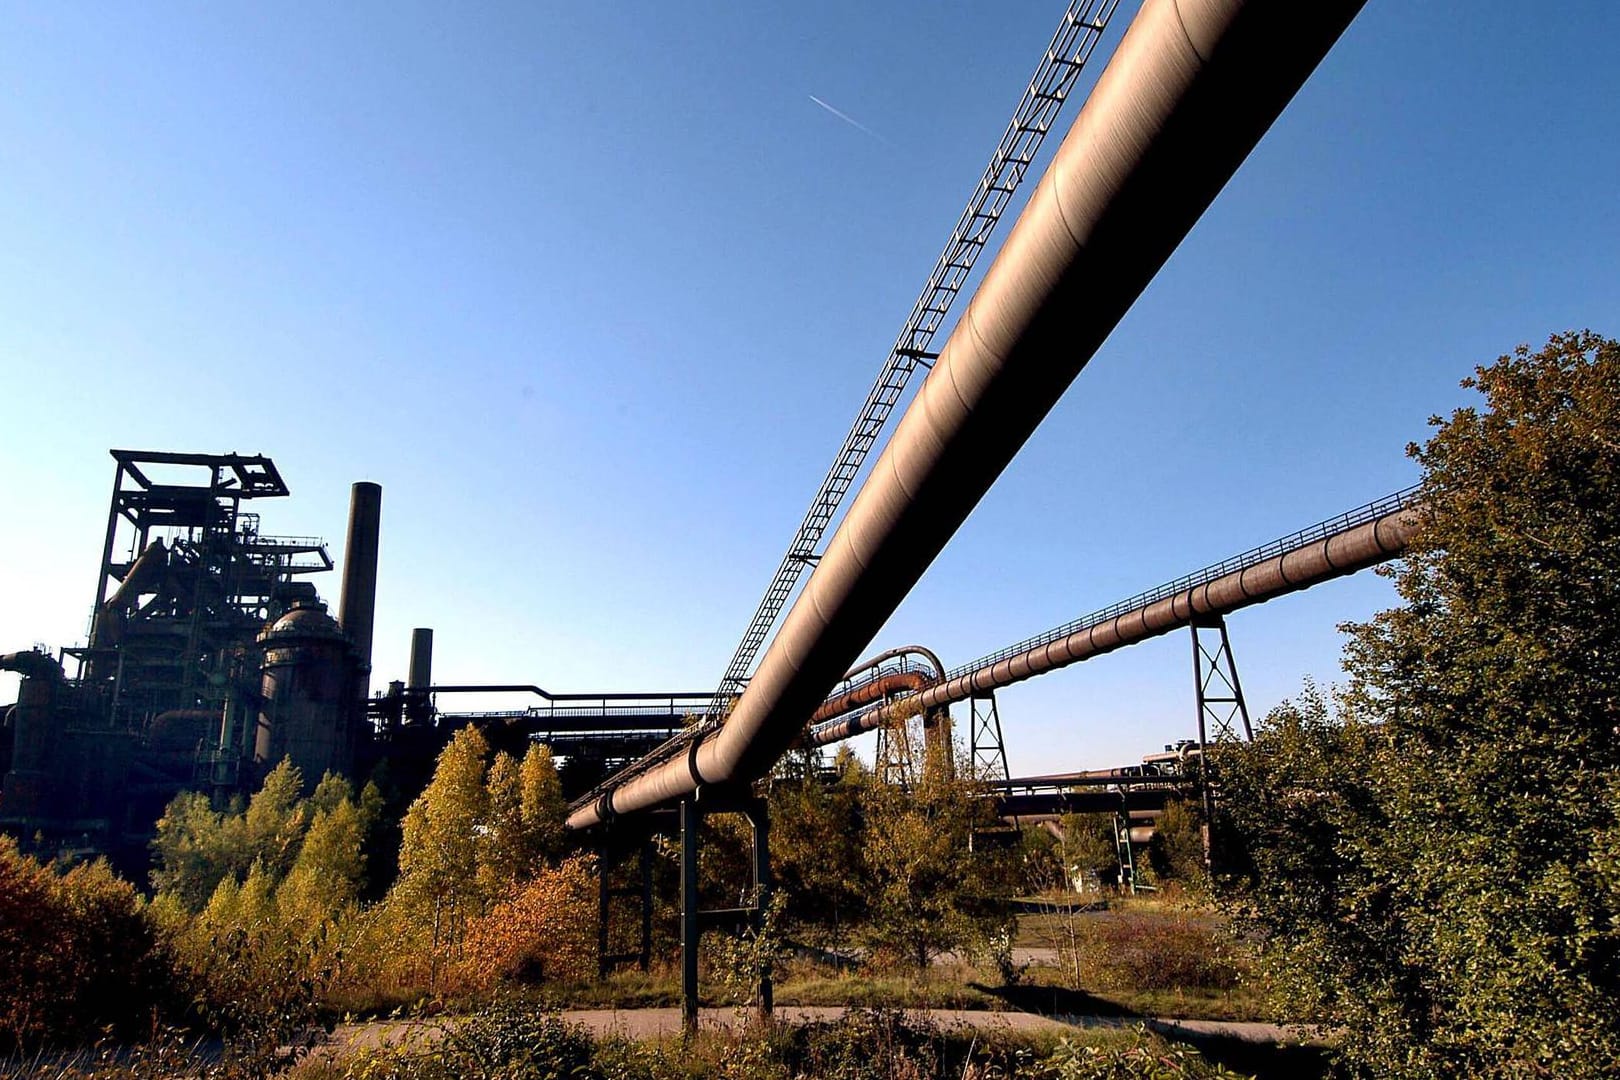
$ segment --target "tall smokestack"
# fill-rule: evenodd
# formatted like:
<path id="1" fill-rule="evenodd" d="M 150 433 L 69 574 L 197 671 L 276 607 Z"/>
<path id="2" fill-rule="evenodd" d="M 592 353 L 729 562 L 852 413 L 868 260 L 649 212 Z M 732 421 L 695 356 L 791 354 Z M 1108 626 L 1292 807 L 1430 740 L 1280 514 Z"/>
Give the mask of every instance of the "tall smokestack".
<path id="1" fill-rule="evenodd" d="M 413 689 L 430 687 L 432 679 L 431 672 L 433 644 L 433 630 L 429 628 L 415 628 L 412 632 L 409 663 L 408 686 Z"/>
<path id="2" fill-rule="evenodd" d="M 371 662 L 376 589 L 382 490 L 379 484 L 369 482 L 356 482 L 352 489 L 339 615 L 339 622 L 352 641 L 363 667 L 359 680 L 361 698 L 369 697 L 369 673 Z"/>

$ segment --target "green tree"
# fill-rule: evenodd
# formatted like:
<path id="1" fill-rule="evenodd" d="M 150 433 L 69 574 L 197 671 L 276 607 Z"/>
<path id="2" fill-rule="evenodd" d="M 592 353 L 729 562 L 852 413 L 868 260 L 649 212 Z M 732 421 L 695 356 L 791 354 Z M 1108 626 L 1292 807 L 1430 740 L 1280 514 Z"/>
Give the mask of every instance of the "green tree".
<path id="1" fill-rule="evenodd" d="M 1147 853 L 1155 878 L 1162 882 L 1172 882 L 1195 893 L 1203 893 L 1208 885 L 1202 813 L 1198 807 L 1184 799 L 1171 799 L 1157 818 L 1153 838 Z"/>
<path id="2" fill-rule="evenodd" d="M 356 905 L 364 885 L 365 859 L 363 851 L 365 825 L 361 811 L 346 797 L 327 810 L 317 810 L 304 838 L 292 868 L 276 890 L 277 905 L 283 918 L 307 937 L 314 936 L 333 920 Z"/>
<path id="3" fill-rule="evenodd" d="M 866 784 L 861 793 L 861 807 L 866 826 L 863 848 L 869 919 L 863 933 L 869 946 L 922 970 L 940 952 L 981 944 L 1006 923 L 1007 860 L 970 850 L 973 830 L 993 823 L 993 811 L 987 801 L 977 798 L 977 784 L 955 778 L 942 769 L 924 769 L 922 779 L 910 789 L 879 783 Z"/>
<path id="4" fill-rule="evenodd" d="M 798 927 L 823 929 L 837 940 L 853 919 L 861 917 L 865 908 L 862 872 L 863 823 L 860 810 L 860 792 L 869 779 L 852 755 L 830 784 L 812 773 L 774 782 L 769 791 L 772 872 L 784 897 L 785 917 Z"/>
<path id="5" fill-rule="evenodd" d="M 260 863 L 263 872 L 272 883 L 280 880 L 292 866 L 310 818 L 310 806 L 302 796 L 303 784 L 301 771 L 286 757 L 267 774 L 260 788 L 249 801 L 245 818 L 245 857 L 247 861 Z M 329 786 L 326 797 L 333 793 Z"/>
<path id="6" fill-rule="evenodd" d="M 1069 872 L 1095 873 L 1101 881 L 1111 882 L 1118 876 L 1120 863 L 1120 849 L 1115 833 L 1115 816 L 1107 813 L 1067 814 L 1061 819 L 1060 826 L 1063 835 L 1059 850 Z"/>
<path id="7" fill-rule="evenodd" d="M 457 732 L 439 756 L 432 779 L 406 813 L 399 859 L 399 877 L 389 901 L 403 907 L 402 916 L 424 922 L 430 929 L 432 947 L 453 946 L 461 941 L 467 920 L 481 912 L 484 898 L 478 880 L 480 836 L 488 814 L 488 795 L 485 785 L 485 763 L 489 745 L 476 728 L 468 727 Z"/>
<path id="8" fill-rule="evenodd" d="M 550 747 L 536 743 L 530 746 L 522 759 L 520 771 L 520 796 L 521 816 L 531 857 L 553 859 L 561 855 L 566 845 L 564 823 L 568 814 L 560 778 Z"/>
<path id="9" fill-rule="evenodd" d="M 1363 1075 L 1608 1077 L 1620 1072 L 1620 907 L 1615 843 L 1620 781 L 1620 344 L 1585 332 L 1557 335 L 1538 353 L 1522 347 L 1464 382 L 1484 395 L 1483 406 L 1456 410 L 1413 455 L 1423 465 L 1424 526 L 1394 578 L 1405 605 L 1351 628 L 1345 663 L 1350 676 L 1336 715 L 1318 695 L 1273 714 L 1249 752 L 1222 763 L 1223 802 L 1256 923 L 1265 932 L 1295 1001 L 1350 1030 L 1343 1042 L 1347 1066 Z"/>
<path id="10" fill-rule="evenodd" d="M 522 783 L 518 761 L 505 752 L 498 752 L 488 770 L 486 786 L 487 797 L 485 819 L 480 829 L 477 853 L 479 882 L 488 903 L 494 903 L 508 896 L 516 883 L 526 878 L 535 866 L 535 859 L 524 825 L 522 810 Z"/>
<path id="11" fill-rule="evenodd" d="M 170 802 L 156 826 L 156 834 L 151 845 L 155 863 L 149 879 L 158 893 L 173 897 L 188 911 L 194 913 L 202 909 L 222 880 L 245 869 L 245 839 L 239 814 L 224 814 L 214 810 L 208 796 L 200 792 L 183 792 Z"/>

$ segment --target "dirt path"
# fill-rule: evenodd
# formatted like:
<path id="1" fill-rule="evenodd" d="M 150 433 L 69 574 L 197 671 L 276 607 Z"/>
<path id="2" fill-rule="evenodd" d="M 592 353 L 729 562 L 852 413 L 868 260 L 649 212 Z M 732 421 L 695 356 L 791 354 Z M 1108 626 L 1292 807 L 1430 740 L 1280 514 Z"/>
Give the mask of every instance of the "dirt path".
<path id="1" fill-rule="evenodd" d="M 941 1026 L 996 1030 L 1061 1033 L 1081 1029 L 1129 1029 L 1139 1024 L 1171 1039 L 1223 1038 L 1263 1044 L 1299 1043 L 1309 1038 L 1304 1030 L 1269 1023 L 1100 1016 L 1044 1016 L 1030 1013 L 971 1010 L 930 1009 L 905 1011 L 926 1016 Z M 569 1010 L 560 1015 L 566 1021 L 582 1025 L 598 1035 L 619 1035 L 635 1039 L 647 1039 L 676 1034 L 681 1030 L 680 1009 L 673 1008 Z M 340 1026 L 332 1037 L 332 1048 L 339 1052 L 382 1043 L 436 1038 L 454 1018 L 409 1022 L 386 1021 Z M 780 1006 L 776 1011 L 777 1020 L 794 1024 L 834 1020 L 849 1011 L 843 1006 Z M 740 1022 L 735 1010 L 723 1008 L 700 1009 L 700 1025 L 716 1030 L 735 1026 Z"/>

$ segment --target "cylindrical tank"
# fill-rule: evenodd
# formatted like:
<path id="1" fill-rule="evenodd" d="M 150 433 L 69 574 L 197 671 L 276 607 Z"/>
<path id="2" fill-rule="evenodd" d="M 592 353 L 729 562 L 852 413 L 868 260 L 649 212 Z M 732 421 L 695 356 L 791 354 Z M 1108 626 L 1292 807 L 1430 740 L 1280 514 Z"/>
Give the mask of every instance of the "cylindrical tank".
<path id="1" fill-rule="evenodd" d="M 285 757 L 300 769 L 308 791 L 327 771 L 347 773 L 352 770 L 354 747 L 351 726 L 351 698 L 356 658 L 343 632 L 320 601 L 299 601 L 258 637 L 264 652 L 262 699 L 254 747 L 254 761 L 261 771 L 271 769 Z"/>
<path id="2" fill-rule="evenodd" d="M 52 787 L 52 750 L 59 735 L 55 715 L 58 690 L 62 684 L 57 680 L 30 675 L 21 680 L 16 704 L 11 713 L 13 744 L 10 770 L 0 781 L 0 821 L 12 824 L 35 819 L 47 809 Z"/>

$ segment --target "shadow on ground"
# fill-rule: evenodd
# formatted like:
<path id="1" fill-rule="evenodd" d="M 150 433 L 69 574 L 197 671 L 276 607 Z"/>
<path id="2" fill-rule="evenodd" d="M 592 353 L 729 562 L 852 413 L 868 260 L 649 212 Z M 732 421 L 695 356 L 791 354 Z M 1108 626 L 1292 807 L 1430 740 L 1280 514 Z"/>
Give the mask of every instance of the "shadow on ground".
<path id="1" fill-rule="evenodd" d="M 1059 987 L 1027 985 L 1000 988 L 972 982 L 969 987 L 999 999 L 1011 1008 L 1058 1019 L 1069 1017 L 1095 1017 L 1118 1018 L 1126 1028 L 1137 1022 L 1168 1039 L 1193 1046 L 1206 1058 L 1240 1074 L 1265 1080 L 1319 1080 L 1329 1075 L 1330 1053 L 1326 1047 L 1315 1044 L 1281 1044 L 1194 1031 L 1171 1022 L 1149 1018 L 1109 1000 L 1082 991 Z"/>
<path id="2" fill-rule="evenodd" d="M 1009 902 L 1012 914 L 1031 915 L 1093 913 L 1099 913 L 1108 911 L 1107 900 L 1084 901 L 1080 900 L 1048 901 L 1044 900 L 1015 899 Z"/>
<path id="3" fill-rule="evenodd" d="M 1084 991 L 1055 986 L 1023 985 L 994 987 L 974 982 L 967 984 L 970 988 L 1000 999 L 1013 1009 L 1051 1017 L 1074 1016 L 1088 1016 L 1128 1018 L 1141 1016 L 1112 1001 L 1098 997 Z"/>
<path id="4" fill-rule="evenodd" d="M 1197 1034 L 1170 1024 L 1148 1021 L 1146 1026 L 1167 1038 L 1193 1046 L 1208 1060 L 1240 1074 L 1263 1080 L 1321 1080 L 1329 1075 L 1330 1051 L 1318 1044 L 1286 1045 L 1254 1041 L 1218 1035 Z"/>

